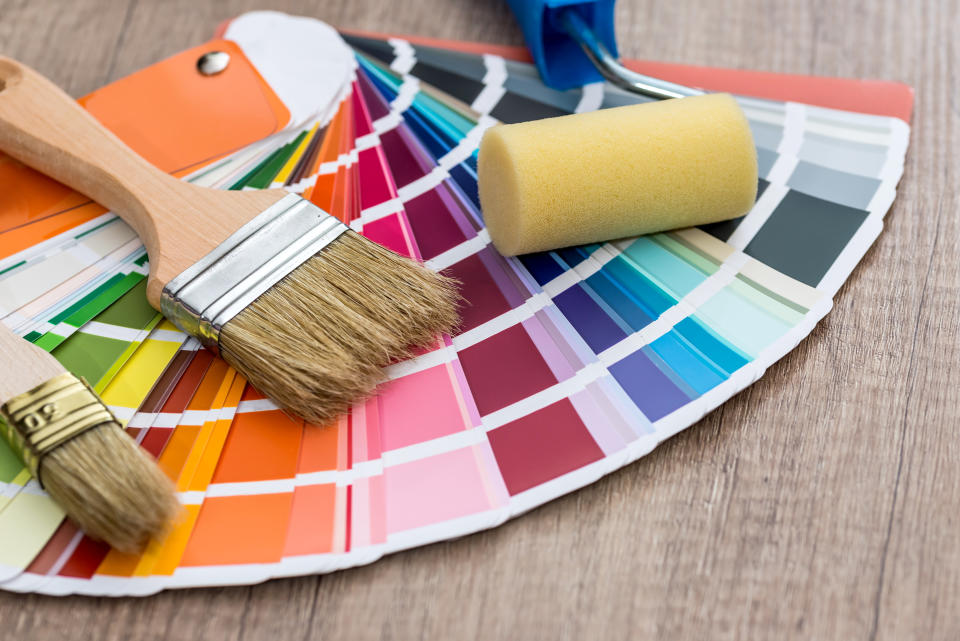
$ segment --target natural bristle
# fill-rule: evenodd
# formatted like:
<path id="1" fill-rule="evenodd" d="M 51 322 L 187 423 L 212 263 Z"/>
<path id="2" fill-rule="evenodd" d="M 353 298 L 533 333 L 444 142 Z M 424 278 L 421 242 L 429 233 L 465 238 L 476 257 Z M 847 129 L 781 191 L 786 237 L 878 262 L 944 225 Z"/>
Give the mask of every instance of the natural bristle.
<path id="1" fill-rule="evenodd" d="M 115 423 L 105 423 L 89 430 L 51 451 L 42 461 L 40 473 L 45 489 L 79 527 L 92 537 L 106 542 L 121 552 L 137 553 L 149 539 L 163 534 L 180 509 L 172 484 L 145 452 Z"/>
<path id="2" fill-rule="evenodd" d="M 439 333 L 452 330 L 457 321 L 457 296 L 454 282 L 349 230 L 282 280 L 224 326 L 220 336 L 221 355 L 256 387 L 279 405 L 313 423 L 324 424 L 346 411 L 352 402 L 369 394 L 382 379 L 382 367 L 410 355 L 413 349 L 433 341 Z"/>

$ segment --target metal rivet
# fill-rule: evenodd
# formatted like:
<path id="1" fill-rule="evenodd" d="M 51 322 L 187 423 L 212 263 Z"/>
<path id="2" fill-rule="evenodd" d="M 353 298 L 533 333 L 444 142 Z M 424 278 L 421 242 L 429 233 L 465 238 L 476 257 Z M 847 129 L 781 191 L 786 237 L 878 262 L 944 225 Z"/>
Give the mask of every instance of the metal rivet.
<path id="1" fill-rule="evenodd" d="M 205 76 L 210 76 L 218 74 L 225 70 L 230 61 L 230 54 L 220 51 L 210 51 L 201 56 L 198 60 L 196 66 L 198 71 Z"/>

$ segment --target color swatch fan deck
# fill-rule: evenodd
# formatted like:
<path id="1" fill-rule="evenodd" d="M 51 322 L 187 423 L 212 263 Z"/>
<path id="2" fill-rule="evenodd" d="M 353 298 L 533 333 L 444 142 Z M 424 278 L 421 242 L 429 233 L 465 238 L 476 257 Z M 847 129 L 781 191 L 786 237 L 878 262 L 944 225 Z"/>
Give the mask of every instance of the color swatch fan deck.
<path id="1" fill-rule="evenodd" d="M 753 382 L 802 340 L 831 308 L 832 298 L 880 232 L 903 169 L 913 91 L 901 85 L 650 64 L 661 78 L 735 93 L 750 122 L 760 161 L 760 190 L 754 209 L 740 219 L 708 226 L 512 258 L 501 257 L 490 244 L 477 198 L 477 147 L 490 126 L 643 101 L 604 83 L 562 93 L 547 88 L 515 49 L 337 33 L 323 22 L 271 12 L 253 12 L 228 22 L 217 37 L 81 98 L 81 104 L 152 163 L 186 181 L 221 189 L 284 188 L 302 195 L 370 239 L 458 279 L 463 299 L 461 328 L 413 358 L 390 366 L 379 392 L 330 426 L 305 424 L 287 417 L 227 365 L 159 316 L 145 301 L 147 256 L 135 233 L 112 213 L 6 157 L 0 157 L 0 183 L 16 187 L 0 204 L 0 315 L 7 327 L 54 354 L 69 370 L 86 378 L 176 485 L 185 511 L 170 533 L 137 555 L 121 554 L 79 533 L 4 445 L 0 451 L 0 588 L 25 592 L 106 595 L 150 594 L 166 588 L 253 583 L 274 577 L 325 572 L 374 561 L 385 554 L 490 528 L 636 460 Z M 197 72 L 196 60 L 213 50 L 230 54 L 225 71 L 209 77 Z"/>

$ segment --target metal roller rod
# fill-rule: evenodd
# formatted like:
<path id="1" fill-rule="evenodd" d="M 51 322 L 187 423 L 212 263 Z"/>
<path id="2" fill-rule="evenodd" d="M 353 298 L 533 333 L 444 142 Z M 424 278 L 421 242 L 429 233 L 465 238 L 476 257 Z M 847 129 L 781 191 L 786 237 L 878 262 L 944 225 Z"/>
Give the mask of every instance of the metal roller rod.
<path id="1" fill-rule="evenodd" d="M 577 41 L 603 77 L 613 84 L 625 90 L 659 100 L 701 95 L 706 92 L 634 72 L 621 64 L 596 37 L 592 30 L 575 10 L 567 9 L 560 16 L 560 23 L 573 39 Z"/>

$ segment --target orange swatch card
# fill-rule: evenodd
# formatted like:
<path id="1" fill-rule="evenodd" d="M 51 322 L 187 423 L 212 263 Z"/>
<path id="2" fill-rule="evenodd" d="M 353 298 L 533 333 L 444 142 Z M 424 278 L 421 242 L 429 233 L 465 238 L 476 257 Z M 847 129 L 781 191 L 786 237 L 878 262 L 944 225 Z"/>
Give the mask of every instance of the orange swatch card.
<path id="1" fill-rule="evenodd" d="M 80 99 L 79 103 L 147 160 L 170 173 L 183 174 L 283 129 L 289 121 L 290 113 L 234 42 L 226 40 L 213 40 L 201 46 L 189 49 L 104 87 Z M 16 190 L 0 190 L 0 258 L 4 258 L 101 215 L 105 210 L 87 198 L 6 156 L 0 154 L 0 184 L 18 185 Z M 197 59 L 211 50 L 230 53 L 231 62 L 222 73 L 205 77 L 196 70 Z"/>

